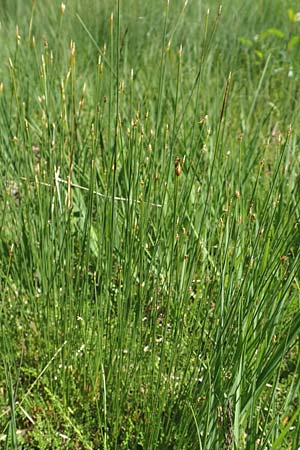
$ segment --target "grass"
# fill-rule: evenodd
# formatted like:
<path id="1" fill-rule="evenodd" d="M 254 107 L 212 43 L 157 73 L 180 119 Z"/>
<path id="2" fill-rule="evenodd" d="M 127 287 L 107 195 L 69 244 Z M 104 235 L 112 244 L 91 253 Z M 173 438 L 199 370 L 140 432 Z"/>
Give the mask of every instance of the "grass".
<path id="1" fill-rule="evenodd" d="M 296 3 L 278 1 L 266 2 L 234 1 L 231 6 L 210 2 L 209 14 L 205 2 L 122 1 L 67 3 L 66 8 L 52 2 L 2 2 L 0 36 L 8 44 L 0 49 L 3 64 L 0 69 L 1 184 L 0 247 L 1 368 L 0 373 L 0 443 L 4 449 L 181 449 L 297 449 L 300 441 L 299 373 L 299 199 L 299 50 L 299 23 L 288 9 L 297 12 Z"/>

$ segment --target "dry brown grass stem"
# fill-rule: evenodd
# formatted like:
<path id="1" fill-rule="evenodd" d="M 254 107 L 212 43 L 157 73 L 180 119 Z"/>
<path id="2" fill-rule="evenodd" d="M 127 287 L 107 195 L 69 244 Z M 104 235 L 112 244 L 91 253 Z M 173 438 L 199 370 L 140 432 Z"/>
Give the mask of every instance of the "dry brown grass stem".
<path id="1" fill-rule="evenodd" d="M 76 189 L 80 189 L 84 191 L 91 191 L 88 187 L 73 183 L 63 179 L 57 176 L 55 176 L 55 185 L 45 182 L 36 179 L 35 182 L 31 181 L 30 183 L 32 184 L 36 183 L 39 185 L 48 187 L 53 188 L 57 187 L 59 183 L 65 184 L 70 186 L 72 188 Z M 102 193 L 93 190 L 92 193 L 97 196 L 99 197 L 116 201 L 124 202 L 128 202 L 129 200 L 128 198 L 115 196 L 116 197 L 112 197 Z M 139 204 L 145 203 L 146 204 L 153 207 L 161 208 L 163 206 L 160 204 L 148 202 L 144 202 L 140 200 L 135 200 L 132 202 Z M 24 181 L 29 181 L 27 177 L 19 177 Z"/>

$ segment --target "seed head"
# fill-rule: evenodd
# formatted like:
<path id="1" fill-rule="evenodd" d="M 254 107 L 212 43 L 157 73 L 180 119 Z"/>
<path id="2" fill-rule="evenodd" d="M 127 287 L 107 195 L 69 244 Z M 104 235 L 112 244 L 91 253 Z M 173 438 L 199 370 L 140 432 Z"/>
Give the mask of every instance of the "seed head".
<path id="1" fill-rule="evenodd" d="M 175 163 L 175 173 L 178 178 L 181 174 L 182 169 L 181 168 L 180 158 L 177 157 Z"/>

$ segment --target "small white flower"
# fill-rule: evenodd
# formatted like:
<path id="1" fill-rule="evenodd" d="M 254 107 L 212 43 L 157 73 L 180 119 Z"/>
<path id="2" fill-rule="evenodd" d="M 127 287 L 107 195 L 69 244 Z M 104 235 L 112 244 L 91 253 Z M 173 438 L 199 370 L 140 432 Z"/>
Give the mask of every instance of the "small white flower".
<path id="1" fill-rule="evenodd" d="M 298 12 L 295 14 L 294 21 L 296 22 L 300 22 L 300 12 Z"/>

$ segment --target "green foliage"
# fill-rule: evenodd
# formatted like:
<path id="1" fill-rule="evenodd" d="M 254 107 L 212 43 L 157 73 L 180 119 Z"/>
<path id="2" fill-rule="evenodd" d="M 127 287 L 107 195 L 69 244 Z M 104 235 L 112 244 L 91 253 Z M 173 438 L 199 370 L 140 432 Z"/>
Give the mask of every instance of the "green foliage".
<path id="1" fill-rule="evenodd" d="M 7 62 L 0 67 L 1 186 L 0 217 L 0 444 L 9 449 L 95 449 L 152 450 L 297 448 L 299 441 L 299 332 L 300 328 L 299 245 L 299 179 L 298 134 L 299 110 L 296 72 L 298 45 L 298 15 L 290 5 L 287 16 L 272 14 L 273 3 L 235 1 L 231 10 L 212 4 L 210 14 L 203 2 L 145 2 L 141 0 L 68 2 L 65 7 L 49 2 L 3 2 L 0 33 L 8 45 L 0 48 L 0 57 Z M 239 37 L 233 37 L 232 22 Z"/>
<path id="2" fill-rule="evenodd" d="M 293 62 L 296 61 L 296 56 L 299 56 L 300 46 L 300 12 L 297 13 L 290 7 L 287 12 L 287 20 L 282 24 L 283 28 L 270 27 L 256 34 L 252 39 L 240 35 L 239 41 L 250 51 L 256 56 L 257 62 L 267 58 L 270 53 L 275 57 L 278 66 L 278 70 L 283 69 L 285 65 L 290 64 L 288 75 L 290 77 L 294 75 L 291 67 L 293 67 Z"/>

